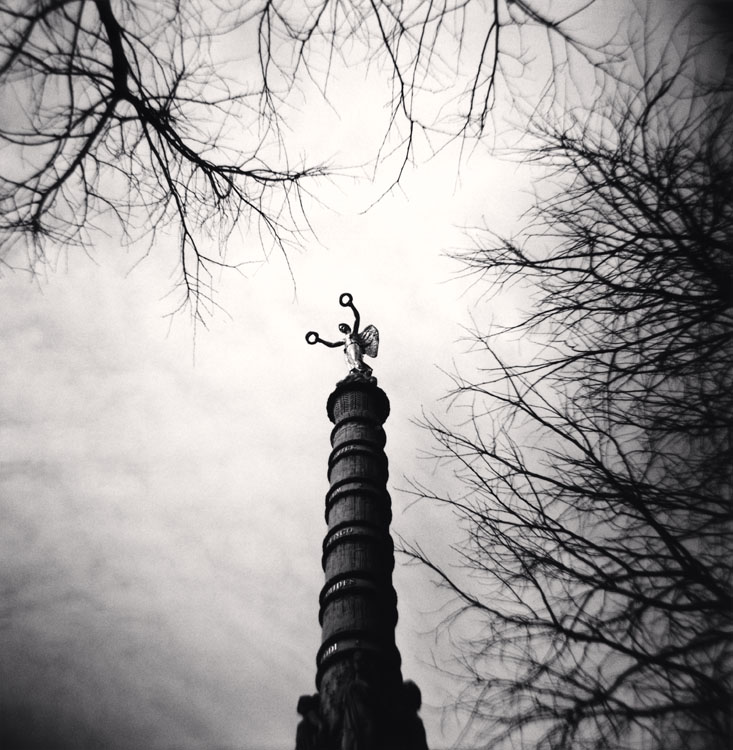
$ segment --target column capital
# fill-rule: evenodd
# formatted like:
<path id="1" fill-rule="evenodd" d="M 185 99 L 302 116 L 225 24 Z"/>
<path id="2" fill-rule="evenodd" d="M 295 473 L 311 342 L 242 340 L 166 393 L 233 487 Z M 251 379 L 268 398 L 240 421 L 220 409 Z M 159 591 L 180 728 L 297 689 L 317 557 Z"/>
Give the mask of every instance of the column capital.
<path id="1" fill-rule="evenodd" d="M 335 424 L 347 418 L 354 417 L 360 417 L 373 420 L 380 425 L 385 422 L 390 412 L 390 405 L 388 397 L 382 389 L 378 387 L 376 378 L 368 378 L 358 375 L 350 376 L 338 382 L 333 392 L 329 395 L 327 403 L 327 412 L 329 420 Z"/>

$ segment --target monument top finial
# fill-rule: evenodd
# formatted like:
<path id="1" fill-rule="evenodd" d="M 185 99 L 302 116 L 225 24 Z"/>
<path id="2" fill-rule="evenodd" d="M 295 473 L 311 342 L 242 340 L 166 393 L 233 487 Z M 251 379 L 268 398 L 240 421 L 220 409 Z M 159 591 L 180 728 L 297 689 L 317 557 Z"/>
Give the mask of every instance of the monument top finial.
<path id="1" fill-rule="evenodd" d="M 363 360 L 364 355 L 376 357 L 378 352 L 379 340 L 379 333 L 375 325 L 368 325 L 363 331 L 359 331 L 360 315 L 353 302 L 353 295 L 346 292 L 340 295 L 339 304 L 343 307 L 348 307 L 352 310 L 354 317 L 353 327 L 345 323 L 339 324 L 338 328 L 344 338 L 333 342 L 322 339 L 316 331 L 309 331 L 305 337 L 307 343 L 313 345 L 320 343 L 332 348 L 344 347 L 346 359 L 350 367 L 350 375 L 356 377 L 371 378 L 372 370 Z"/>

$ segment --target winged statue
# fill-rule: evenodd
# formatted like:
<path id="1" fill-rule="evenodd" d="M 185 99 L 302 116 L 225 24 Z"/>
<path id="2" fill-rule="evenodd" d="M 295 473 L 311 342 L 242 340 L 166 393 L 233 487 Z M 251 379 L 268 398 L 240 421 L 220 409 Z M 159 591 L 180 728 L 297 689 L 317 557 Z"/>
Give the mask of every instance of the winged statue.
<path id="1" fill-rule="evenodd" d="M 310 344 L 320 343 L 332 348 L 343 346 L 347 362 L 352 372 L 370 377 L 373 369 L 364 362 L 364 355 L 371 357 L 377 357 L 379 345 L 379 333 L 375 325 L 368 325 L 361 331 L 359 330 L 360 320 L 360 315 L 353 303 L 353 296 L 347 292 L 340 295 L 339 302 L 342 307 L 350 307 L 354 315 L 354 322 L 353 327 L 346 323 L 341 323 L 338 327 L 344 338 L 333 342 L 322 339 L 316 331 L 309 331 L 306 335 L 306 341 Z"/>

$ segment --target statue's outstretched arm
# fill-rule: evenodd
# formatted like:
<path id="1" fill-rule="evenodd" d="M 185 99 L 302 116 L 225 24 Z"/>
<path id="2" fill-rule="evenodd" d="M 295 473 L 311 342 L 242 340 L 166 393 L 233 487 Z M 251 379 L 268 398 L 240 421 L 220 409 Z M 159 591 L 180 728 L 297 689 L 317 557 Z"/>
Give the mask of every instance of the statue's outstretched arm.
<path id="1" fill-rule="evenodd" d="M 339 300 L 339 304 L 344 307 L 350 307 L 354 315 L 353 333 L 356 334 L 359 332 L 360 320 L 360 315 L 357 309 L 353 303 L 353 296 L 349 293 L 341 293 Z"/>
<path id="2" fill-rule="evenodd" d="M 305 338 L 308 344 L 313 344 L 320 343 L 325 345 L 331 348 L 335 348 L 339 347 L 344 346 L 344 341 L 332 342 L 322 339 L 316 331 L 310 331 L 306 334 Z"/>

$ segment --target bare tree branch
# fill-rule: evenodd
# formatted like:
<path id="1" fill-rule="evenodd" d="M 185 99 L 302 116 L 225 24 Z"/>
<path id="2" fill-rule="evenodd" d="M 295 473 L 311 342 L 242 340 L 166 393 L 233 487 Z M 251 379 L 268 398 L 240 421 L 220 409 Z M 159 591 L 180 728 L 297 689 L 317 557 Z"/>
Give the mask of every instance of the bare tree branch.
<path id="1" fill-rule="evenodd" d="M 8 105 L 0 120 L 0 149 L 8 168 L 0 179 L 0 263 L 36 270 L 49 260 L 49 251 L 70 246 L 93 247 L 95 231 L 113 221 L 127 244 L 146 237 L 149 250 L 163 225 L 178 227 L 181 282 L 195 317 L 201 318 L 213 309 L 213 276 L 219 268 L 239 264 L 228 259 L 226 243 L 235 227 L 251 227 L 257 239 L 286 253 L 308 227 L 300 192 L 306 180 L 325 173 L 322 163 L 290 165 L 279 125 L 286 114 L 288 94 L 311 81 L 326 95 L 335 60 L 346 58 L 345 47 L 353 51 L 347 62 L 382 67 L 393 87 L 383 147 L 374 162 L 397 149 L 400 156 L 392 185 L 414 159 L 418 135 L 440 134 L 442 139 L 483 135 L 500 86 L 512 90 L 512 79 L 504 74 L 504 61 L 521 58 L 522 52 L 504 31 L 540 30 L 592 64 L 597 53 L 571 30 L 575 17 L 586 12 L 588 0 L 570 3 L 561 15 L 551 15 L 529 2 L 439 0 L 393 3 L 380 0 L 325 0 L 308 5 L 269 0 L 246 4 L 171 0 L 151 5 L 134 0 L 13 0 L 0 10 L 0 83 Z M 222 38 L 244 40 L 258 63 L 257 68 L 241 60 L 250 82 L 223 77 L 216 50 Z"/>

